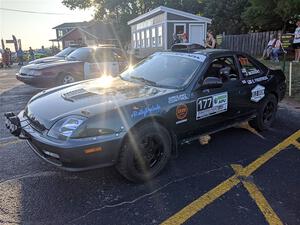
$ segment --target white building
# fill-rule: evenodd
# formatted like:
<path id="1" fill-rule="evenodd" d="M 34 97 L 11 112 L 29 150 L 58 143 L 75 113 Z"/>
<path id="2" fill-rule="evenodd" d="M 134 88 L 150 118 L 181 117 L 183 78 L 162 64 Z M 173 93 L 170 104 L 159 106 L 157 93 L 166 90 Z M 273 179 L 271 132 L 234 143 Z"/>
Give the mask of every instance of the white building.
<path id="1" fill-rule="evenodd" d="M 157 51 L 162 51 L 170 49 L 172 45 L 173 41 L 173 33 L 179 34 L 186 33 L 188 36 L 189 42 L 194 43 L 198 43 L 204 46 L 204 41 L 206 37 L 207 25 L 211 23 L 211 19 L 199 16 L 189 13 L 183 11 L 177 10 L 162 6 L 159 7 L 128 22 L 131 27 L 131 41 L 132 49 L 134 49 L 138 57 L 145 57 Z"/>

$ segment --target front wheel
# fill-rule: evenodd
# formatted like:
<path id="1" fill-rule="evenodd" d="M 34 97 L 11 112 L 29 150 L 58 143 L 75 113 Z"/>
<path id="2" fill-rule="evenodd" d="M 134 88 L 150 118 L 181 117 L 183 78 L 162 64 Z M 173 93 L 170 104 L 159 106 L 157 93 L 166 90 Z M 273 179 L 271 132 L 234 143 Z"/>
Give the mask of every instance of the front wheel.
<path id="1" fill-rule="evenodd" d="M 268 95 L 261 106 L 258 110 L 256 118 L 252 119 L 254 120 L 249 121 L 249 123 L 251 126 L 259 131 L 268 130 L 272 125 L 275 120 L 277 111 L 278 103 L 277 99 L 273 94 L 269 94 L 271 95 Z"/>
<path id="2" fill-rule="evenodd" d="M 125 177 L 129 180 L 135 182 L 143 182 L 147 181 L 151 179 L 157 175 L 162 171 L 169 160 L 171 155 L 171 148 L 172 144 L 170 135 L 167 129 L 158 123 L 154 122 L 149 122 L 143 124 L 139 126 L 130 133 L 126 139 L 124 143 L 120 153 L 119 160 L 116 166 L 117 170 Z"/>
<path id="3" fill-rule="evenodd" d="M 58 83 L 59 85 L 63 85 L 72 83 L 76 81 L 75 77 L 71 74 L 61 74 L 58 79 Z"/>

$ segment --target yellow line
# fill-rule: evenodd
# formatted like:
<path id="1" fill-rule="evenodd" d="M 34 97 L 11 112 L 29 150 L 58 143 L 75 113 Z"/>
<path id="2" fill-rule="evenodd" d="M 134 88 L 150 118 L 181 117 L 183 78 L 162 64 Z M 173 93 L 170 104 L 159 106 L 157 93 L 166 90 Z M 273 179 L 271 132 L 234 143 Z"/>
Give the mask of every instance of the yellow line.
<path id="1" fill-rule="evenodd" d="M 261 211 L 265 217 L 267 221 L 270 225 L 284 225 L 268 203 L 266 199 L 265 199 L 263 195 L 256 186 L 256 185 L 252 183 L 247 181 L 244 181 L 242 182 L 244 186 L 248 191 L 250 194 L 250 195 L 254 200 Z"/>
<path id="2" fill-rule="evenodd" d="M 185 207 L 177 213 L 162 223 L 162 225 L 170 225 L 181 224 L 191 217 L 206 206 L 224 194 L 231 189 L 240 182 L 235 175 L 234 175 L 223 182 L 202 196 Z"/>
<path id="3" fill-rule="evenodd" d="M 300 136 L 300 130 L 299 130 L 270 150 L 261 156 L 256 160 L 250 164 L 241 171 L 240 170 L 241 174 L 237 174 L 232 176 L 205 194 L 194 201 L 166 220 L 161 225 L 171 225 L 169 224 L 175 225 L 184 223 L 184 222 L 211 203 L 218 198 L 230 190 L 240 182 L 237 176 L 249 176 L 265 163 L 281 151 L 290 145 L 295 143 L 295 142 Z"/>
<path id="4" fill-rule="evenodd" d="M 294 140 L 293 145 L 299 149 L 300 151 L 300 143 L 297 141 L 295 141 Z"/>
<path id="5" fill-rule="evenodd" d="M 263 195 L 254 183 L 244 180 L 242 180 L 242 182 L 244 186 L 247 190 L 252 198 L 256 203 L 260 210 L 263 214 L 267 221 L 270 225 L 283 225 L 282 221 L 280 219 L 271 207 Z M 232 165 L 233 168 L 237 175 L 241 175 L 241 177 L 243 173 L 243 169 L 241 165 Z"/>
<path id="6" fill-rule="evenodd" d="M 0 147 L 3 147 L 9 145 L 16 144 L 22 141 L 18 139 L 17 140 L 13 140 L 8 142 L 2 143 L 0 143 Z"/>
<path id="7" fill-rule="evenodd" d="M 245 177 L 250 175 L 254 172 L 260 167 L 277 154 L 286 148 L 294 143 L 300 136 L 300 130 L 299 130 L 293 134 L 273 148 L 264 154 L 254 161 L 244 168 Z"/>

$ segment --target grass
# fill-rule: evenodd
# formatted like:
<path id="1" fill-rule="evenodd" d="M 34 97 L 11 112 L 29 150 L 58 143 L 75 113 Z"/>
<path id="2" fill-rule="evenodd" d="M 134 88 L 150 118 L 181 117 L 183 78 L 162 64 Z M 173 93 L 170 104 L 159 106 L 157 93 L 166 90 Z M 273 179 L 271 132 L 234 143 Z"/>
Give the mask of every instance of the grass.
<path id="1" fill-rule="evenodd" d="M 299 102 L 300 102 L 300 63 L 292 63 L 292 93 L 291 98 Z M 268 60 L 261 60 L 261 62 L 267 66 L 272 69 L 283 69 L 284 63 L 281 61 L 280 63 L 276 63 Z M 290 61 L 287 61 L 286 63 L 284 72 L 286 77 L 287 89 L 286 95 L 288 98 L 288 93 L 289 77 Z"/>

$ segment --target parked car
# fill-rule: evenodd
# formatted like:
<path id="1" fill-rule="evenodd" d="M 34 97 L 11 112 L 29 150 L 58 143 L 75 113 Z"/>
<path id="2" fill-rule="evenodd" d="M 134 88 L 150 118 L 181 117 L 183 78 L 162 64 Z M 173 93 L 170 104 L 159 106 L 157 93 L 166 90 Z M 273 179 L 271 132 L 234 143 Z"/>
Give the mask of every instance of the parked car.
<path id="1" fill-rule="evenodd" d="M 29 62 L 29 64 L 34 64 L 47 63 L 64 59 L 75 50 L 79 48 L 81 46 L 71 46 L 73 47 L 68 47 L 64 49 L 57 54 L 53 56 L 43 58 L 34 60 Z"/>
<path id="2" fill-rule="evenodd" d="M 250 120 L 251 125 L 260 130 L 268 129 L 274 123 L 278 102 L 283 99 L 286 87 L 284 73 L 280 70 L 273 70 L 268 68 L 255 59 L 245 53 L 225 50 L 203 50 L 196 53 L 187 53 L 169 52 L 157 53 L 136 65 L 129 68 L 118 77 L 104 77 L 59 87 L 41 92 L 32 98 L 22 112 L 17 116 L 12 113 L 6 113 L 7 127 L 15 135 L 27 140 L 34 152 L 45 161 L 66 170 L 77 171 L 115 165 L 118 171 L 129 180 L 137 182 L 146 181 L 158 175 L 166 165 L 172 153 L 176 152 L 177 146 L 183 143 L 198 139 L 199 135 L 210 134 L 234 126 L 238 123 Z"/>
<path id="3" fill-rule="evenodd" d="M 4 66 L 2 58 L 2 53 L 0 51 L 0 68 L 3 68 Z"/>
<path id="4" fill-rule="evenodd" d="M 197 51 L 205 49 L 205 47 L 199 44 L 195 43 L 178 43 L 173 45 L 172 44 L 171 51 L 176 52 L 189 52 L 187 53 L 197 52 Z"/>
<path id="5" fill-rule="evenodd" d="M 46 63 L 32 64 L 21 67 L 20 71 L 16 76 L 17 79 L 27 84 L 38 87 L 44 88 L 71 83 L 77 81 L 99 77 L 105 74 L 110 75 L 117 75 L 121 71 L 125 69 L 127 65 L 127 59 L 126 57 L 119 48 L 102 46 L 103 47 L 88 47 L 78 48 L 66 57 L 65 59 Z"/>

